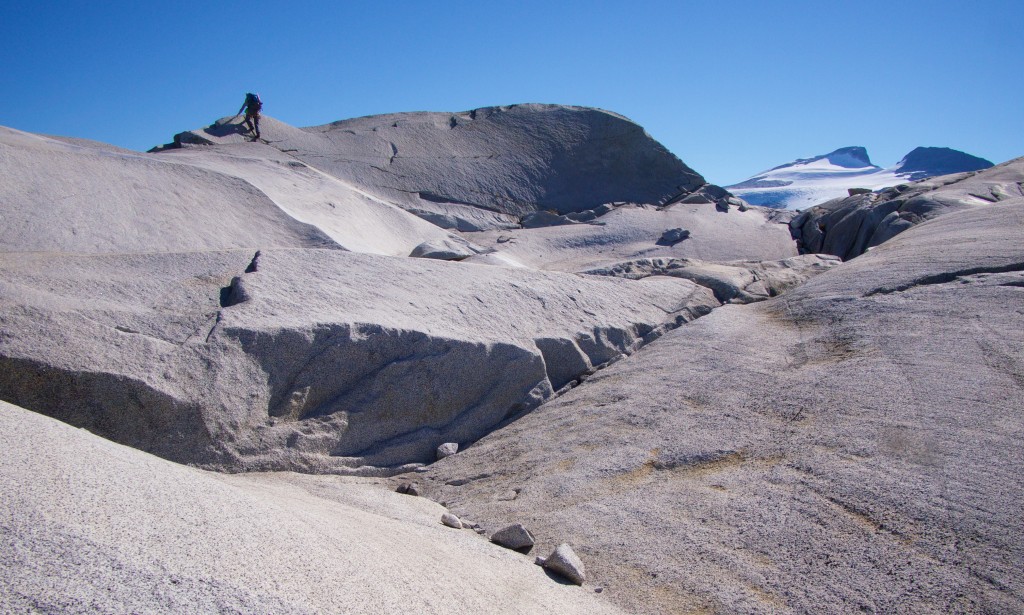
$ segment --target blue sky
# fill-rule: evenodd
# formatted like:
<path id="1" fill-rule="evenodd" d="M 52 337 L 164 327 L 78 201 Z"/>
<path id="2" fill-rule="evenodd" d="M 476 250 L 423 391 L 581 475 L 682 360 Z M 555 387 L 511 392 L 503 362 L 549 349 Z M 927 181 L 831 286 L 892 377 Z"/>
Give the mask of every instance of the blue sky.
<path id="1" fill-rule="evenodd" d="M 728 2 L 646 1 L 387 2 L 125 2 L 4 0 L 0 5 L 0 124 L 23 130 L 88 138 L 141 150 L 169 141 L 174 133 L 202 126 L 238 110 L 246 90 L 261 92 L 267 114 L 301 127 L 352 117 L 401 111 L 462 111 L 482 106 L 534 102 L 603 107 L 630 117 L 711 182 L 727 185 L 775 165 L 852 145 L 866 146 L 875 164 L 888 167 L 917 145 L 953 147 L 998 162 L 1024 155 L 1024 41 L 1019 1 Z"/>

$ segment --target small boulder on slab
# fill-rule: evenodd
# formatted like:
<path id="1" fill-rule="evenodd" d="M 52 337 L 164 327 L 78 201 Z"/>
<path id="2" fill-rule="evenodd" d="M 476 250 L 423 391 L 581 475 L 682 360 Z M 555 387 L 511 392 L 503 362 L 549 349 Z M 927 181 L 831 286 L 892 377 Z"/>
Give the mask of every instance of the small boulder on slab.
<path id="1" fill-rule="evenodd" d="M 449 512 L 447 512 L 442 515 L 441 520 L 442 524 L 449 527 L 457 529 L 462 529 L 463 525 L 462 521 L 455 515 Z"/>
<path id="2" fill-rule="evenodd" d="M 437 447 L 436 452 L 436 459 L 439 460 L 457 453 L 459 449 L 458 443 L 448 442 Z"/>
<path id="3" fill-rule="evenodd" d="M 451 261 L 457 261 L 484 252 L 482 248 L 460 238 L 452 237 L 445 239 L 425 241 L 414 248 L 409 256 L 413 258 L 422 258 Z"/>
<path id="4" fill-rule="evenodd" d="M 541 565 L 546 569 L 558 574 L 564 577 L 575 584 L 582 585 L 585 580 L 585 570 L 582 562 L 568 544 L 563 543 L 556 548 L 554 552 L 545 559 Z"/>
<path id="5" fill-rule="evenodd" d="M 412 496 L 419 496 L 419 491 L 416 485 L 417 484 L 404 482 L 399 484 L 396 490 L 397 493 L 404 494 Z"/>
<path id="6" fill-rule="evenodd" d="M 532 547 L 535 543 L 533 536 L 522 524 L 514 524 L 495 532 L 491 537 L 491 541 L 507 548 L 514 550 L 526 549 Z"/>
<path id="7" fill-rule="evenodd" d="M 674 228 L 664 231 L 661 237 L 657 242 L 657 245 L 670 246 L 674 245 L 690 237 L 690 231 L 682 228 Z"/>

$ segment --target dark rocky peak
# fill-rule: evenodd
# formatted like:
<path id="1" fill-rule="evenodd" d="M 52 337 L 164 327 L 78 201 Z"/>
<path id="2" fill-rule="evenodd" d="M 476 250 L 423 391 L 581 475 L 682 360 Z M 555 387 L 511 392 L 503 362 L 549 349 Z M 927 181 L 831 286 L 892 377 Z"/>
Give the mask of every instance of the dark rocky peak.
<path id="1" fill-rule="evenodd" d="M 851 168 L 874 167 L 865 148 L 860 146 L 852 146 L 838 149 L 821 157 L 828 160 L 831 164 L 846 168 Z"/>
<path id="2" fill-rule="evenodd" d="M 993 166 L 992 162 L 954 149 L 942 147 L 917 147 L 905 156 L 895 167 L 896 172 L 902 174 L 910 174 L 912 179 L 917 179 L 963 172 L 983 170 Z"/>
<path id="3" fill-rule="evenodd" d="M 800 165 L 808 164 L 822 160 L 826 160 L 833 165 L 845 168 L 879 168 L 875 165 L 873 165 L 865 148 L 861 146 L 850 146 L 837 149 L 827 154 L 804 159 L 798 159 L 792 162 L 771 169 L 772 171 Z"/>

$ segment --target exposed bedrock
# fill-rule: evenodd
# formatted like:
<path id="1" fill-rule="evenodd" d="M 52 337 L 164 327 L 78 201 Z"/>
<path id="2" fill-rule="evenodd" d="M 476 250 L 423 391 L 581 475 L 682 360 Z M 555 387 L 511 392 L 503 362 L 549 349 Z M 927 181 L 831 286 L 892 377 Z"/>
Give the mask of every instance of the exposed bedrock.
<path id="1" fill-rule="evenodd" d="M 251 253 L 155 254 L 126 256 L 12 255 L 3 264 L 0 398 L 89 429 L 101 435 L 177 461 L 232 470 L 281 469 L 327 472 L 380 473 L 378 468 L 433 461 L 437 446 L 446 442 L 471 443 L 508 418 L 530 411 L 559 390 L 671 328 L 719 305 L 708 290 L 684 280 L 658 279 L 635 281 L 357 254 L 333 250 L 266 250 L 254 267 Z"/>
<path id="2" fill-rule="evenodd" d="M 696 259 L 676 258 L 661 258 L 639 259 L 584 272 L 593 275 L 606 275 L 632 279 L 641 279 L 651 276 L 667 276 L 691 280 L 711 290 L 718 301 L 725 303 L 750 303 L 779 295 L 806 282 L 810 277 L 836 266 L 841 262 L 839 258 L 831 255 L 810 254 L 773 261 L 754 261 L 708 262 Z"/>
<path id="3" fill-rule="evenodd" d="M 846 198 L 836 199 L 811 208 L 796 216 L 790 223 L 791 232 L 802 253 L 827 253 L 849 260 L 890 239 L 917 224 L 949 212 L 988 205 L 1024 196 L 1024 158 L 1019 158 L 982 171 L 947 175 L 884 189 L 874 193 L 852 195 Z"/>
<path id="4" fill-rule="evenodd" d="M 344 120 L 321 126 L 297 128 L 267 117 L 262 132 L 268 144 L 311 166 L 444 227 L 464 231 L 518 227 L 521 218 L 542 210 L 562 214 L 591 210 L 615 202 L 662 204 L 680 200 L 698 190 L 710 202 L 730 196 L 724 189 L 706 184 L 702 177 L 644 131 L 642 127 L 620 115 L 595 108 L 541 104 L 520 104 L 454 113 L 442 112 L 397 113 Z M 221 145 L 245 140 L 226 118 L 206 128 L 176 135 L 176 142 Z"/>
<path id="5" fill-rule="evenodd" d="M 597 109 L 556 105 L 525 104 L 502 107 L 489 107 L 461 113 L 403 113 L 346 120 L 304 130 L 323 139 L 325 152 L 311 151 L 307 154 L 326 154 L 325 158 L 310 155 L 308 162 L 339 176 L 352 176 L 367 180 L 367 184 L 416 195 L 420 201 L 469 205 L 487 210 L 518 216 L 547 208 L 562 213 L 593 208 L 614 201 L 659 202 L 704 185 L 703 179 L 647 134 L 642 127 L 617 114 Z M 294 155 L 306 161 L 307 153 L 300 148 Z M 344 155 L 349 152 L 359 152 L 359 158 Z"/>
<path id="6" fill-rule="evenodd" d="M 127 153 L 65 143 L 55 139 L 0 127 L 0 202 L 3 206 L 0 227 L 0 251 L 103 253 L 126 252 L 192 251 L 262 247 L 339 247 L 320 227 L 298 221 L 252 184 L 240 178 L 200 167 L 168 163 L 169 158 Z"/>
<path id="7" fill-rule="evenodd" d="M 392 613 L 466 615 L 494 612 L 614 615 L 623 613 L 594 594 L 553 582 L 523 556 L 492 544 L 472 532 L 455 532 L 436 522 L 446 509 L 430 500 L 386 492 L 366 479 L 271 473 L 224 475 L 184 467 L 98 437 L 27 410 L 0 401 L 0 529 L 0 612 L 81 615 L 98 613 L 196 614 L 215 613 Z"/>
<path id="8" fill-rule="evenodd" d="M 793 613 L 828 612 L 1024 613 L 1024 535 L 1020 531 L 1020 503 L 1024 497 L 1024 326 L 1024 197 L 1012 201 L 950 213 L 919 225 L 864 255 L 827 271 L 782 296 L 747 305 L 729 305 L 672 332 L 530 414 L 416 475 L 422 493 L 489 528 L 520 522 L 531 529 L 539 554 L 569 542 L 585 562 L 588 582 L 605 588 L 601 595 L 632 613 Z"/>

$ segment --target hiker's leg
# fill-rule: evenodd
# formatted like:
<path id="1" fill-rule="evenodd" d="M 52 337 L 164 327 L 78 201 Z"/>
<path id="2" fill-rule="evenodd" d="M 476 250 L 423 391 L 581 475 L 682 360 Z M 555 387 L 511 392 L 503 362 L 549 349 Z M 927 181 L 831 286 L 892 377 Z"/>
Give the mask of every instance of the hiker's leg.
<path id="1" fill-rule="evenodd" d="M 255 115 L 253 119 L 254 121 L 254 128 L 255 136 L 260 139 L 260 134 L 259 123 L 260 117 L 259 115 Z"/>

